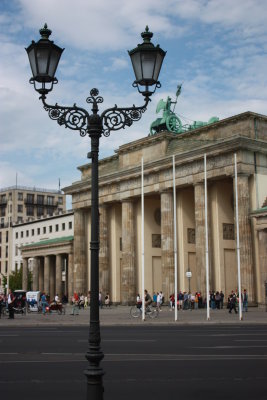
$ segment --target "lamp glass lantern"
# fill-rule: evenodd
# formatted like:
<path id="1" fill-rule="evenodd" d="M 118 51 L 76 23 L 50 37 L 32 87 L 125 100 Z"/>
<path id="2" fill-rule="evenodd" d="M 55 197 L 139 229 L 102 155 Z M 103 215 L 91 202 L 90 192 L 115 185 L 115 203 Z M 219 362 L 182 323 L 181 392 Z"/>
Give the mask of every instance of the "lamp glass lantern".
<path id="1" fill-rule="evenodd" d="M 30 64 L 33 76 L 30 80 L 42 83 L 50 83 L 56 81 L 55 75 L 58 64 L 62 53 L 65 50 L 59 47 L 60 46 L 55 45 L 53 41 L 49 40 L 49 37 L 52 31 L 48 29 L 45 23 L 44 28 L 40 29 L 41 39 L 37 43 L 33 41 L 29 47 L 26 50 L 28 54 Z"/>
<path id="2" fill-rule="evenodd" d="M 149 32 L 149 28 L 147 26 L 146 29 L 141 35 L 143 39 L 143 43 L 138 45 L 136 48 L 128 52 L 130 56 L 134 71 L 136 79 L 134 84 L 147 87 L 159 84 L 158 78 L 161 68 L 166 52 L 161 49 L 159 45 L 155 46 L 151 41 L 153 34 L 152 32 Z"/>

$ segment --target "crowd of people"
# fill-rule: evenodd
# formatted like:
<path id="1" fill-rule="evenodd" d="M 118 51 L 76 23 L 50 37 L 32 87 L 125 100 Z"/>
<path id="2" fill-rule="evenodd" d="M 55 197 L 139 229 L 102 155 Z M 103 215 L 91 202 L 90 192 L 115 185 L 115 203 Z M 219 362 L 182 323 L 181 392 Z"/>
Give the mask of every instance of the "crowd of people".
<path id="1" fill-rule="evenodd" d="M 218 291 L 211 290 L 209 293 L 209 308 L 218 310 L 222 309 L 226 306 L 230 314 L 234 310 L 237 314 L 237 310 L 239 303 L 239 295 L 237 289 L 235 292 L 233 289 L 227 298 L 227 303 L 225 300 L 225 296 L 222 290 Z M 207 296 L 203 297 L 201 292 L 197 292 L 193 293 L 185 291 L 179 291 L 177 295 L 177 302 L 176 302 L 178 310 L 194 310 L 208 307 L 207 306 L 207 301 L 206 297 Z M 161 310 L 162 305 L 164 302 L 164 296 L 162 291 L 158 292 L 153 293 L 151 304 Z M 241 295 L 243 309 L 246 313 L 248 310 L 248 296 L 247 291 L 245 288 Z M 170 311 L 175 309 L 175 294 L 171 294 L 169 297 L 169 307 Z M 140 296 L 138 293 L 137 298 L 137 302 L 138 304 L 138 297 L 141 304 Z M 147 291 L 145 291 L 145 296 L 147 296 Z M 149 298 L 151 296 L 148 294 Z"/>

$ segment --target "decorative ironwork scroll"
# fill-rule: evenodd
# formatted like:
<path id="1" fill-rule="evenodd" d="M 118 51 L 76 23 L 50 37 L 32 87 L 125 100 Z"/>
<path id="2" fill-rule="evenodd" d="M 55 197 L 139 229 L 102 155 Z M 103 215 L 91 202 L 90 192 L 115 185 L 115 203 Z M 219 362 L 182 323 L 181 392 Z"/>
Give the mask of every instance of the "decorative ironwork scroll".
<path id="1" fill-rule="evenodd" d="M 110 131 L 112 130 L 116 131 L 117 130 L 123 129 L 127 126 L 131 126 L 133 122 L 141 120 L 142 115 L 146 110 L 149 99 L 147 99 L 144 105 L 136 108 L 134 104 L 132 108 L 118 108 L 116 104 L 115 107 L 105 110 L 101 115 L 103 126 L 103 135 L 107 137 L 110 135 Z"/>
<path id="2" fill-rule="evenodd" d="M 75 103 L 72 107 L 59 106 L 57 103 L 54 105 L 48 105 L 45 101 L 45 96 L 41 96 L 44 105 L 44 109 L 48 112 L 49 117 L 53 120 L 57 120 L 59 125 L 63 125 L 67 128 L 74 130 L 79 130 L 82 137 L 86 136 L 87 132 L 89 116 L 88 112 L 85 109 L 77 107 Z"/>

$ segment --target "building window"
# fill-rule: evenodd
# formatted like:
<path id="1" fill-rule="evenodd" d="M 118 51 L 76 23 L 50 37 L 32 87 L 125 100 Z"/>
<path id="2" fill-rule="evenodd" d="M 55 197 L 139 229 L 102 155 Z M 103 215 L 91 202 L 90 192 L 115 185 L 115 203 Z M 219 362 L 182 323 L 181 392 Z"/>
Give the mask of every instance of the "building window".
<path id="1" fill-rule="evenodd" d="M 65 229 L 65 223 L 62 223 L 62 231 L 66 230 Z"/>
<path id="2" fill-rule="evenodd" d="M 18 233 L 17 231 L 15 235 L 16 239 L 18 239 Z"/>
<path id="3" fill-rule="evenodd" d="M 9 207 L 9 213 L 12 213 L 12 204 L 10 204 Z"/>
<path id="4" fill-rule="evenodd" d="M 5 257 L 8 258 L 8 246 L 6 246 L 5 253 Z"/>
<path id="5" fill-rule="evenodd" d="M 26 230 L 26 237 L 29 237 L 29 230 Z"/>
<path id="6" fill-rule="evenodd" d="M 6 241 L 8 244 L 8 231 L 6 231 Z"/>
<path id="7" fill-rule="evenodd" d="M 4 204 L 7 202 L 5 193 L 4 195 L 1 196 L 1 203 Z"/>
<path id="8" fill-rule="evenodd" d="M 23 205 L 22 204 L 18 204 L 18 212 L 21 213 L 23 212 Z"/>
<path id="9" fill-rule="evenodd" d="M 23 193 L 19 192 L 18 193 L 18 200 L 21 201 L 23 200 Z"/>
<path id="10" fill-rule="evenodd" d="M 44 196 L 42 195 L 37 195 L 37 204 L 39 205 L 43 205 L 44 203 Z"/>
<path id="11" fill-rule="evenodd" d="M 18 223 L 22 223 L 23 222 L 23 218 L 22 217 L 18 217 Z"/>
<path id="12" fill-rule="evenodd" d="M 6 261 L 5 264 L 5 272 L 7 275 L 8 267 L 8 261 Z"/>
<path id="13" fill-rule="evenodd" d="M 57 223 L 55 227 L 56 232 L 60 231 L 59 230 L 59 225 Z"/>
<path id="14" fill-rule="evenodd" d="M 1 215 L 3 218 L 6 214 L 5 209 L 3 206 L 1 209 Z"/>
<path id="15" fill-rule="evenodd" d="M 32 229 L 31 234 L 33 237 L 34 235 L 34 229 Z"/>
<path id="16" fill-rule="evenodd" d="M 58 204 L 63 204 L 63 199 L 64 198 L 60 197 L 58 199 Z"/>
<path id="17" fill-rule="evenodd" d="M 23 238 L 23 231 L 21 231 L 21 238 Z"/>
<path id="18" fill-rule="evenodd" d="M 40 206 L 37 206 L 37 217 L 39 217 L 43 215 L 44 213 L 44 208 Z"/>
<path id="19" fill-rule="evenodd" d="M 46 227 L 43 227 L 43 234 L 46 234 Z"/>
<path id="20" fill-rule="evenodd" d="M 27 216 L 34 216 L 34 208 L 31 204 L 29 207 L 29 204 L 26 208 L 26 212 Z"/>
<path id="21" fill-rule="evenodd" d="M 47 207 L 47 214 L 50 216 L 54 215 L 53 214 L 53 208 L 49 207 Z"/>
<path id="22" fill-rule="evenodd" d="M 9 199 L 12 200 L 12 192 L 9 192 Z"/>
<path id="23" fill-rule="evenodd" d="M 40 235 L 40 228 L 37 228 L 37 235 Z"/>
<path id="24" fill-rule="evenodd" d="M 47 196 L 47 205 L 53 205 L 54 203 L 54 197 L 52 196 Z"/>
<path id="25" fill-rule="evenodd" d="M 0 243 L 2 243 L 2 232 L 0 232 Z"/>
<path id="26" fill-rule="evenodd" d="M 26 200 L 28 204 L 34 204 L 34 194 L 27 194 L 27 200 Z"/>
<path id="27" fill-rule="evenodd" d="M 52 226 L 49 226 L 49 232 L 52 233 Z"/>
<path id="28" fill-rule="evenodd" d="M 15 248 L 15 256 L 18 256 L 18 245 L 16 245 Z"/>
<path id="29" fill-rule="evenodd" d="M 69 230 L 73 229 L 72 228 L 72 221 L 70 221 L 69 224 Z"/>

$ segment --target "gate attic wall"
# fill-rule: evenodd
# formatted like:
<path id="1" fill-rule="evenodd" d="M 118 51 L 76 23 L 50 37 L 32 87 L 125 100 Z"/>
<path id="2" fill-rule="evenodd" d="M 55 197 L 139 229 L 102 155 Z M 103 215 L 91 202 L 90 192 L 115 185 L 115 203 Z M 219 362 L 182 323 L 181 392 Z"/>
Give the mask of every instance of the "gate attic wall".
<path id="1" fill-rule="evenodd" d="M 100 226 L 104 249 L 99 249 L 104 261 L 100 263 L 100 276 L 106 277 L 103 287 L 110 292 L 113 301 L 126 303 L 133 300 L 136 293 L 141 291 L 141 158 L 144 158 L 145 228 L 145 287 L 150 291 L 165 289 L 165 300 L 173 290 L 173 272 L 171 271 L 173 262 L 173 224 L 171 206 L 173 185 L 172 164 L 172 155 L 175 154 L 175 177 L 177 204 L 178 289 L 188 290 L 188 281 L 184 275 L 191 263 L 197 277 L 193 280 L 191 289 L 205 292 L 205 252 L 203 239 L 204 217 L 203 187 L 204 181 L 204 154 L 207 154 L 208 207 L 210 288 L 216 290 L 236 289 L 236 235 L 234 211 L 234 153 L 237 153 L 238 187 L 240 194 L 239 216 L 240 240 L 243 245 L 242 256 L 241 277 L 248 291 L 250 302 L 264 302 L 259 289 L 261 272 L 259 262 L 263 250 L 258 250 L 258 233 L 251 227 L 250 214 L 261 200 L 267 198 L 267 117 L 251 113 L 245 113 L 184 134 L 176 135 L 164 132 L 123 145 L 117 150 L 115 155 L 99 162 L 99 203 L 106 208 L 105 222 L 108 226 Z M 86 249 L 89 249 L 91 193 L 91 164 L 79 167 L 82 179 L 65 189 L 65 193 L 72 195 L 73 210 L 81 210 L 86 220 Z M 154 214 L 157 208 L 164 223 L 155 227 Z M 85 275 L 89 277 L 90 263 L 88 250 L 86 250 Z M 160 280 L 152 274 L 161 274 Z M 129 217 L 132 221 L 122 221 Z M 130 235 L 132 243 L 127 241 Z M 260 176 L 256 175 L 259 167 Z M 131 299 L 126 298 L 129 292 Z"/>

